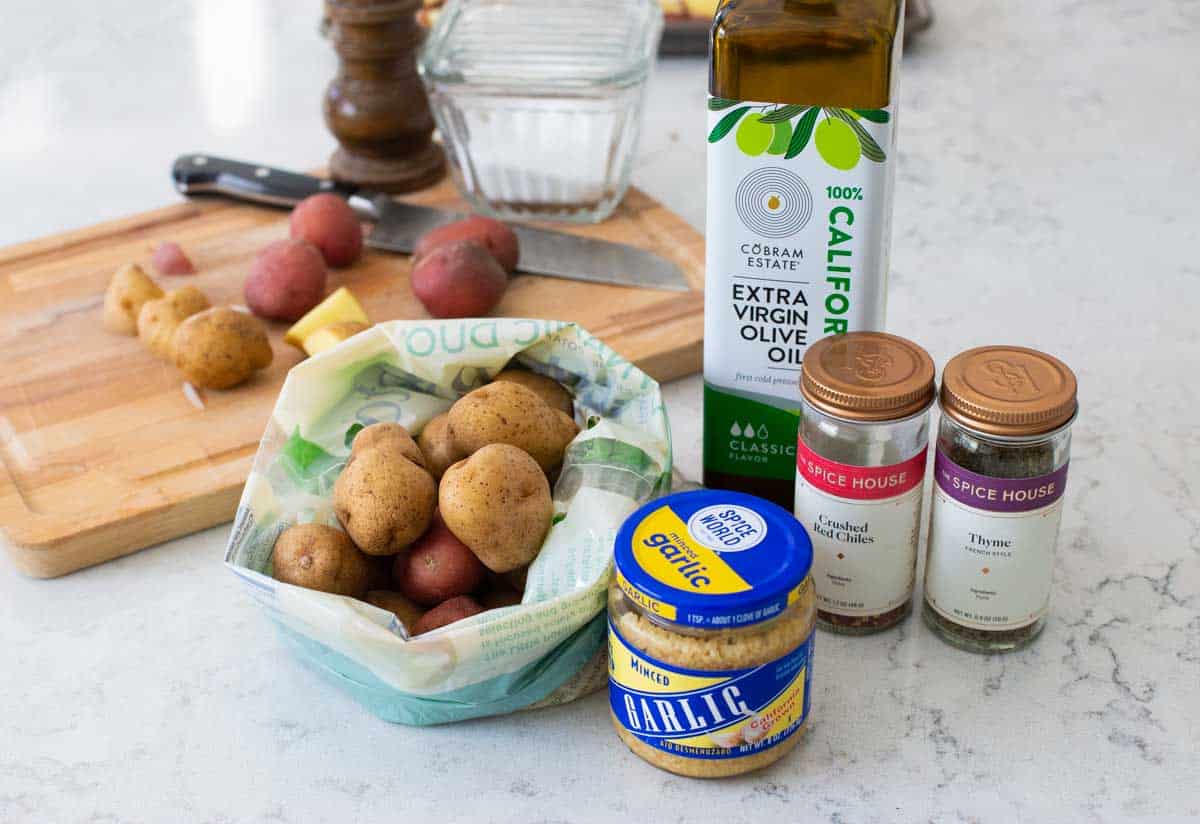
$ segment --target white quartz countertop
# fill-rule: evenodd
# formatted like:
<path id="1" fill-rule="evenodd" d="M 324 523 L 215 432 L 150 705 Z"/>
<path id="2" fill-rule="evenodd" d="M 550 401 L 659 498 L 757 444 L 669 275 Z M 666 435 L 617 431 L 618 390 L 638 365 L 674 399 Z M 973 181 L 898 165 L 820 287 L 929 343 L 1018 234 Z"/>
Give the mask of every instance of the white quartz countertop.
<path id="1" fill-rule="evenodd" d="M 0 822 L 689 821 L 1109 821 L 1200 817 L 1200 335 L 1200 195 L 1200 4 L 1188 0 L 1067 2 L 1063 0 L 939 0 L 938 20 L 904 59 L 889 329 L 921 341 L 941 364 L 961 349 L 996 341 L 1032 345 L 1059 355 L 1079 373 L 1081 396 L 1050 624 L 1034 647 L 989 659 L 951 649 L 913 618 L 896 631 L 861 639 L 820 635 L 817 645 L 811 730 L 794 754 L 765 772 L 733 780 L 697 783 L 656 771 L 627 752 L 611 731 L 603 694 L 560 708 L 439 728 L 406 728 L 379 721 L 289 655 L 268 622 L 221 563 L 226 528 L 217 528 L 55 581 L 29 581 L 0 560 Z M 171 201 L 166 168 L 177 153 L 198 149 L 303 169 L 323 162 L 333 145 L 320 120 L 319 97 L 335 63 L 316 31 L 319 3 L 276 0 L 15 2 L 0 27 L 0 243 L 11 243 Z M 699 59 L 663 61 L 652 85 L 636 182 L 701 227 L 703 220 L 705 63 Z M 699 379 L 667 386 L 679 467 L 699 476 Z"/>

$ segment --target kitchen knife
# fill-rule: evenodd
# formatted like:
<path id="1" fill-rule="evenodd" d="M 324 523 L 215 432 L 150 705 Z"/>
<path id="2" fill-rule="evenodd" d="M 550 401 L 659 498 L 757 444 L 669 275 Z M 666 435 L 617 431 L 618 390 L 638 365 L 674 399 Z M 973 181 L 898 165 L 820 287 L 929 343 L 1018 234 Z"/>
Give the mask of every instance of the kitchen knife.
<path id="1" fill-rule="evenodd" d="M 177 189 L 185 195 L 219 195 L 279 207 L 290 207 L 312 194 L 329 192 L 342 196 L 361 217 L 376 224 L 365 240 L 366 245 L 385 251 L 411 253 L 420 237 L 434 227 L 460 219 L 463 214 L 401 202 L 386 195 L 363 190 L 353 185 L 204 154 L 189 154 L 178 157 L 171 170 Z M 679 266 L 656 254 L 627 245 L 521 225 L 512 226 L 520 242 L 520 272 L 601 283 L 676 291 L 691 290 Z"/>

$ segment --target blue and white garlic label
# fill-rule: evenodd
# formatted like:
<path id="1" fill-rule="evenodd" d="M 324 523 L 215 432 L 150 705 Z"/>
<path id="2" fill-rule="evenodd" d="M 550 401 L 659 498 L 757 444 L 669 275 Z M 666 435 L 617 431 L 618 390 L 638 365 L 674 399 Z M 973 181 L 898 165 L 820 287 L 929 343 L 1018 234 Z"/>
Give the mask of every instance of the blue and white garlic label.
<path id="1" fill-rule="evenodd" d="M 676 756 L 703 759 L 738 758 L 762 752 L 780 744 L 798 731 L 809 714 L 813 635 L 784 656 L 750 669 L 703 671 L 676 667 L 650 657 L 631 646 L 610 620 L 610 708 L 617 721 L 636 738 L 654 748 Z"/>

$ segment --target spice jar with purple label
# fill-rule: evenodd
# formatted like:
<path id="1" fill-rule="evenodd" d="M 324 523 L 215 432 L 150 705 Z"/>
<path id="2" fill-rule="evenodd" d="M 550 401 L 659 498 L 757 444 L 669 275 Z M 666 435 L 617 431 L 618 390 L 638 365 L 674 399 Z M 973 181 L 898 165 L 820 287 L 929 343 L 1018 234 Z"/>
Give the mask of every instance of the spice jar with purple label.
<path id="1" fill-rule="evenodd" d="M 1073 372 L 1056 357 L 1022 347 L 994 346 L 969 350 L 952 359 L 944 369 L 940 401 L 943 413 L 937 442 L 923 614 L 927 624 L 946 642 L 971 651 L 985 653 L 1015 650 L 1028 644 L 1043 630 L 1051 596 L 1055 549 L 1061 517 L 1070 450 L 1070 428 L 1077 413 L 1077 384 Z"/>

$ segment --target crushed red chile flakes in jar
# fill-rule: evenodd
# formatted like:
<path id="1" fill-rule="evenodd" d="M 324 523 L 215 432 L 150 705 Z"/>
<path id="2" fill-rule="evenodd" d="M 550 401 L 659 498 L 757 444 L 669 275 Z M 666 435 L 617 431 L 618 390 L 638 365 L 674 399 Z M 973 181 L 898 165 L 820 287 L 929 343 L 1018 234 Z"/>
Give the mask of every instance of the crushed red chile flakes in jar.
<path id="1" fill-rule="evenodd" d="M 797 454 L 795 514 L 812 536 L 818 622 L 822 629 L 845 634 L 867 634 L 893 627 L 911 614 L 916 568 L 928 439 L 929 410 L 935 400 L 934 362 L 923 348 L 903 338 L 878 332 L 853 332 L 820 340 L 809 348 L 802 363 L 801 386 L 802 405 Z"/>

